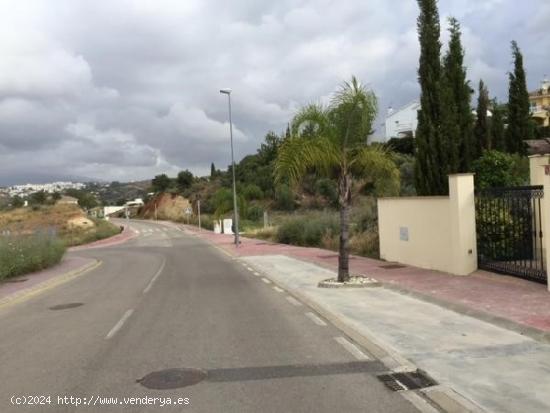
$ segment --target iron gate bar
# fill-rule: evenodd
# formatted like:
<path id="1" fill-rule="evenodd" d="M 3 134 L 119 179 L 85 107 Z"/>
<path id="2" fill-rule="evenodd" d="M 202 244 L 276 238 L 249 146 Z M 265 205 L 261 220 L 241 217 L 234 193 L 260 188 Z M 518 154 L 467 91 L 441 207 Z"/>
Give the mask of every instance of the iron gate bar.
<path id="1" fill-rule="evenodd" d="M 478 256 L 479 268 L 505 274 L 513 275 L 543 283 L 547 280 L 546 268 L 543 255 L 543 234 L 541 222 L 542 211 L 541 200 L 544 196 L 543 186 L 523 186 L 485 189 L 476 194 L 476 221 L 478 244 Z"/>

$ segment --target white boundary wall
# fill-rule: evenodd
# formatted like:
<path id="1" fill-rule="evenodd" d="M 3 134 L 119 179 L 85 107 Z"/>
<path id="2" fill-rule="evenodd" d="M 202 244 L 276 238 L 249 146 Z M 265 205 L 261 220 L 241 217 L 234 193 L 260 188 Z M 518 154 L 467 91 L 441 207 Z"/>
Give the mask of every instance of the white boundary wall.
<path id="1" fill-rule="evenodd" d="M 382 198 L 378 200 L 378 213 L 381 259 L 427 269 L 437 270 L 457 275 L 468 275 L 477 269 L 474 183 L 473 174 L 449 175 L 449 197 L 426 197 Z"/>

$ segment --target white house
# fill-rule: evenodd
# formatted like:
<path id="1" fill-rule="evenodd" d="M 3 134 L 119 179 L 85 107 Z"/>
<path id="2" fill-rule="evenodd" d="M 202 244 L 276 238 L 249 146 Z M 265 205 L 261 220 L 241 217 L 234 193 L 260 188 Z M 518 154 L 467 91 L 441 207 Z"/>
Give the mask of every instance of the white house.
<path id="1" fill-rule="evenodd" d="M 418 122 L 417 118 L 420 107 L 420 101 L 415 100 L 397 110 L 389 108 L 385 123 L 386 135 L 385 134 L 386 140 L 393 138 L 414 137 L 417 129 Z"/>

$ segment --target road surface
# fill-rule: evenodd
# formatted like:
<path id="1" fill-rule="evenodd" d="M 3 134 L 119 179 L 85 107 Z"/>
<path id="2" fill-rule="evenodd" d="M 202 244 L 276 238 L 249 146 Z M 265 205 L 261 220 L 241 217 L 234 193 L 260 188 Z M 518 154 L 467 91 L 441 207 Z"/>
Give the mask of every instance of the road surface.
<path id="1" fill-rule="evenodd" d="M 100 259 L 101 266 L 73 280 L 19 303 L 0 309 L 0 412 L 81 412 L 152 411 L 173 412 L 414 412 L 418 411 L 400 394 L 389 391 L 375 376 L 385 370 L 383 365 L 310 309 L 237 260 L 173 225 L 146 221 L 131 221 L 131 227 L 140 234 L 123 245 L 76 251 L 69 254 Z M 192 386 L 168 389 L 147 388 L 184 384 L 170 380 L 203 380 Z M 200 369 L 189 376 L 179 376 L 183 368 Z M 65 309 L 50 309 L 72 303 Z M 147 375 L 161 371 L 157 378 Z"/>

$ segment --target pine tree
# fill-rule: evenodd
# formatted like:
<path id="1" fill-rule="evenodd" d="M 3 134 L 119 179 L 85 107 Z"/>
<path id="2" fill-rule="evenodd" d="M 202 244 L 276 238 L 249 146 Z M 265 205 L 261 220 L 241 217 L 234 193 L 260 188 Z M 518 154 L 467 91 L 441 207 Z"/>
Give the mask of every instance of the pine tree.
<path id="1" fill-rule="evenodd" d="M 503 151 L 506 149 L 504 119 L 504 110 L 501 105 L 500 106 L 495 98 L 492 103 L 492 111 L 493 115 L 490 122 L 490 128 L 491 136 L 492 148 L 499 151 Z"/>
<path id="2" fill-rule="evenodd" d="M 471 160 L 472 134 L 471 96 L 472 92 L 467 77 L 464 59 L 465 52 L 461 40 L 461 28 L 459 22 L 454 18 L 449 18 L 449 30 L 450 36 L 449 49 L 443 60 L 443 69 L 442 94 L 448 94 L 447 98 L 442 98 L 442 111 L 444 120 L 442 124 L 442 132 L 448 141 L 450 167 L 449 172 L 469 172 Z M 450 90 L 445 91 L 446 87 Z"/>
<path id="3" fill-rule="evenodd" d="M 523 64 L 523 56 L 516 42 L 512 41 L 512 52 L 514 59 L 514 72 L 509 74 L 509 82 L 508 127 L 506 137 L 506 142 L 507 150 L 512 153 L 516 153 L 525 154 L 526 149 L 523 142 L 524 140 L 533 138 L 533 130 L 531 122 L 530 111 L 529 94 L 527 88 L 526 76 Z"/>
<path id="4" fill-rule="evenodd" d="M 492 149 L 490 127 L 487 114 L 490 102 L 488 89 L 487 88 L 482 80 L 480 80 L 477 110 L 477 115 L 474 130 L 475 145 L 473 146 L 476 148 L 475 157 L 478 158 L 482 156 L 484 150 L 488 150 Z"/>
<path id="5" fill-rule="evenodd" d="M 441 70 L 440 53 L 441 49 L 439 16 L 436 0 L 418 0 L 420 15 L 417 22 L 421 53 L 418 73 L 421 90 L 421 108 L 418 114 L 418 127 L 416 133 L 417 155 L 415 165 L 415 182 L 418 195 L 445 195 L 448 191 L 448 183 L 447 179 L 448 165 L 445 155 L 445 146 L 441 132 Z"/>
<path id="6" fill-rule="evenodd" d="M 216 172 L 215 164 L 212 162 L 211 164 L 210 177 L 213 178 L 217 175 L 217 170 Z"/>

